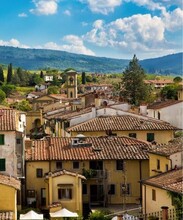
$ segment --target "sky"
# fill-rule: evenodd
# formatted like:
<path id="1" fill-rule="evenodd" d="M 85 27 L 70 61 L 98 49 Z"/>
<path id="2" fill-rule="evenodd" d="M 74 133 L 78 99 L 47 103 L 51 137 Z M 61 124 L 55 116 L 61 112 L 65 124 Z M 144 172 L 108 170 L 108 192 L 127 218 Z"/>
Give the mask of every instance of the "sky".
<path id="1" fill-rule="evenodd" d="M 183 32 L 183 5 L 182 0 L 0 0 L 0 46 L 10 46 L 24 48 L 34 48 L 60 50 L 75 53 L 102 57 L 106 57 L 124 59 L 132 59 L 135 53 L 139 60 L 158 57 L 183 51 L 183 42 L 182 38 Z"/>

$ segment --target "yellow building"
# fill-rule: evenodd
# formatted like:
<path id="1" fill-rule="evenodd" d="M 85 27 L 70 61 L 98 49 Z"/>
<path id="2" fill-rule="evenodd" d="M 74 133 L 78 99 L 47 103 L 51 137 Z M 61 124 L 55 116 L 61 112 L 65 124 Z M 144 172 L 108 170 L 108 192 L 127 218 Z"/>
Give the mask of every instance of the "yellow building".
<path id="1" fill-rule="evenodd" d="M 150 176 L 152 176 L 165 172 L 174 168 L 177 168 L 182 166 L 183 151 L 182 147 L 183 142 L 183 138 L 181 137 L 171 140 L 168 144 L 160 144 L 153 147 L 149 152 L 149 160 Z"/>
<path id="2" fill-rule="evenodd" d="M 142 179 L 149 178 L 149 166 L 147 150 L 151 148 L 151 145 L 143 141 L 128 137 L 84 137 L 80 135 L 80 136 L 73 138 L 48 138 L 44 140 L 36 140 L 28 143 L 29 145 L 26 150 L 26 178 L 27 198 L 30 202 L 31 200 L 28 195 L 29 193 L 33 192 L 37 201 L 37 206 L 42 207 L 48 207 L 51 202 L 46 192 L 45 177 L 50 172 L 54 173 L 63 169 L 73 173 L 77 173 L 85 176 L 87 180 L 83 182 L 82 197 L 83 203 L 91 205 L 101 205 L 99 206 L 126 204 L 139 204 L 141 200 L 141 186 L 139 182 Z M 53 198 L 62 203 L 58 195 L 55 194 Z M 55 184 L 57 184 L 57 180 L 55 178 Z M 75 191 L 76 184 L 73 185 Z M 79 190 L 78 194 L 82 192 Z M 59 178 L 57 179 L 62 182 Z"/>
<path id="3" fill-rule="evenodd" d="M 74 137 L 78 135 L 78 134 L 82 134 L 86 136 L 103 136 L 107 135 L 112 136 L 120 136 L 124 135 L 146 141 L 150 142 L 161 143 L 168 143 L 169 140 L 173 139 L 174 135 L 174 132 L 177 128 L 173 126 L 166 122 L 155 120 L 149 118 L 145 119 L 134 116 L 127 115 L 123 115 L 121 116 L 102 116 L 91 119 L 87 121 L 74 126 L 68 128 L 67 131 L 71 133 L 69 134 Z"/>
<path id="4" fill-rule="evenodd" d="M 167 207 L 171 209 L 175 208 L 173 202 L 172 198 L 171 193 L 174 193 L 176 195 L 183 195 L 183 168 L 178 168 L 180 169 L 171 170 L 167 172 L 160 174 L 143 181 L 142 193 L 143 197 L 143 212 L 144 214 L 149 213 L 159 212 L 163 206 Z M 172 218 L 168 218 L 170 219 L 174 219 L 173 216 Z"/>
<path id="5" fill-rule="evenodd" d="M 8 175 L 0 174 L 0 219 L 6 219 L 13 220 L 17 220 L 17 190 L 20 190 L 20 181 L 19 181 L 13 177 Z"/>

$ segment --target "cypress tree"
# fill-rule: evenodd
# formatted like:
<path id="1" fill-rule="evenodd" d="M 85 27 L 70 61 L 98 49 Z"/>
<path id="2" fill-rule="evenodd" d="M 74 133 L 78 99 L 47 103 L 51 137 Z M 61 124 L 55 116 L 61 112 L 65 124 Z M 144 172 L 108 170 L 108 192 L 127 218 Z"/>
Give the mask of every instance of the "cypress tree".
<path id="1" fill-rule="evenodd" d="M 82 84 L 86 84 L 86 76 L 85 72 L 82 72 Z"/>
<path id="2" fill-rule="evenodd" d="M 12 64 L 11 62 L 8 66 L 7 79 L 7 83 L 10 83 L 12 79 Z"/>
<path id="3" fill-rule="evenodd" d="M 3 83 L 4 83 L 4 74 L 2 66 L 0 66 L 0 82 Z"/>

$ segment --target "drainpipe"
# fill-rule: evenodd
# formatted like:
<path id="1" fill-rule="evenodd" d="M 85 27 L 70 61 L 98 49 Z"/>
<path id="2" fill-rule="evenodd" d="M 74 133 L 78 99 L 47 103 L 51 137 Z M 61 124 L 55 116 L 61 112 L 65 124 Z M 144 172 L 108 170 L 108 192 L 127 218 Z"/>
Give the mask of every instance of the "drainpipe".
<path id="1" fill-rule="evenodd" d="M 146 185 L 144 185 L 144 206 L 145 220 L 146 220 L 146 210 L 147 212 L 146 207 Z"/>
<path id="2" fill-rule="evenodd" d="M 142 160 L 139 160 L 139 171 L 140 185 L 140 206 L 142 206 L 142 181 L 141 183 L 142 177 Z"/>

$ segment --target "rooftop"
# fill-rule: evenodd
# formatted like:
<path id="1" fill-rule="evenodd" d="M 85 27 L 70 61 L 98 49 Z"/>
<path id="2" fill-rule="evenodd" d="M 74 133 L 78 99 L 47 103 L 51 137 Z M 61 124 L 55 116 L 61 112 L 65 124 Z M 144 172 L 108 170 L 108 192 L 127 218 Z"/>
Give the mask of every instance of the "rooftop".
<path id="1" fill-rule="evenodd" d="M 181 152 L 183 151 L 183 137 L 178 137 L 180 138 L 176 138 L 171 141 L 170 140 L 168 144 L 160 144 L 155 146 L 149 151 L 150 153 L 162 155 L 169 156 L 176 153 Z"/>
<path id="2" fill-rule="evenodd" d="M 57 138 L 55 137 L 51 138 L 47 138 L 47 140 L 34 140 L 32 143 L 32 147 L 30 147 L 30 143 L 28 142 L 29 147 L 26 148 L 26 154 L 25 156 L 27 161 L 34 161 L 57 160 L 106 160 L 129 159 L 148 159 L 148 155 L 147 151 L 152 147 L 149 143 L 125 136 L 121 137 L 111 137 L 105 136 L 103 137 L 85 137 L 85 139 L 81 144 L 79 143 L 75 145 L 71 144 L 73 139 L 80 139 L 78 138 L 65 137 Z"/>
<path id="3" fill-rule="evenodd" d="M 176 192 L 182 194 L 183 194 L 183 168 L 179 168 L 181 169 L 177 169 L 166 172 L 161 174 L 154 177 L 152 177 L 144 181 L 143 180 L 143 184 L 151 185 L 156 187 L 164 189 L 169 191 Z"/>
<path id="4" fill-rule="evenodd" d="M 14 177 L 10 176 L 11 175 L 0 174 L 0 184 L 6 185 L 14 188 L 18 190 L 20 190 L 20 181 Z"/>
<path id="5" fill-rule="evenodd" d="M 0 131 L 15 131 L 16 129 L 16 110 L 10 109 L 0 109 Z"/>
<path id="6" fill-rule="evenodd" d="M 156 102 L 148 106 L 148 109 L 158 109 L 165 108 L 170 106 L 175 105 L 182 102 L 183 104 L 183 100 L 169 100 L 165 101 L 162 101 Z"/>
<path id="7" fill-rule="evenodd" d="M 90 120 L 71 127 L 66 130 L 70 132 L 75 131 L 79 132 L 86 131 L 104 131 L 108 130 L 117 131 L 127 131 L 134 130 L 132 131 L 141 130 L 177 130 L 179 129 L 175 127 L 166 122 L 162 121 L 157 121 L 149 119 L 143 119 L 138 117 L 127 115 L 124 115 L 120 116 L 101 116 Z"/>

